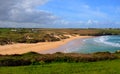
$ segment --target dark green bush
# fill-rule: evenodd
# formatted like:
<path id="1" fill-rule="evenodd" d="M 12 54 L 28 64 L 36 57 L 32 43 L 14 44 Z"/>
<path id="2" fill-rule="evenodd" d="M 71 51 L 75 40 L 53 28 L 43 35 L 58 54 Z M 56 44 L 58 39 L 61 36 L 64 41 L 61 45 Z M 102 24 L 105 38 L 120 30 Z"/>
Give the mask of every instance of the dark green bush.
<path id="1" fill-rule="evenodd" d="M 19 60 L 15 59 L 2 59 L 4 60 L 0 60 L 0 66 L 19 66 L 26 65 L 30 65 L 32 63 L 28 60 L 18 59 Z"/>
<path id="2" fill-rule="evenodd" d="M 0 45 L 12 44 L 12 42 L 9 38 L 1 37 L 0 38 Z"/>
<path id="3" fill-rule="evenodd" d="M 98 52 L 93 54 L 93 58 L 94 58 L 99 61 L 100 60 L 111 60 L 116 58 L 118 57 L 113 54 L 109 52 Z"/>
<path id="4" fill-rule="evenodd" d="M 91 54 L 87 54 L 71 53 L 62 53 L 58 52 L 53 54 L 40 54 L 33 52 L 28 52 L 30 53 L 26 53 L 21 55 L 14 54 L 16 55 L 1 55 L 0 58 L 0 66 L 13 66 L 28 65 L 40 65 L 44 63 L 59 62 L 92 62 L 104 60 L 109 60 L 118 59 L 118 58 L 114 53 L 104 52 L 99 52 Z"/>

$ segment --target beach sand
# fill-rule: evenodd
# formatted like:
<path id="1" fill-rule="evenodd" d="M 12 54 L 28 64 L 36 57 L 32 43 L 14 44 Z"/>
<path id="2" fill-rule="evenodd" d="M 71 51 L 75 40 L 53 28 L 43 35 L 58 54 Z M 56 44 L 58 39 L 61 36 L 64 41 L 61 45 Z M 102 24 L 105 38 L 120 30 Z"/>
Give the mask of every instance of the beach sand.
<path id="1" fill-rule="evenodd" d="M 21 54 L 29 52 L 33 51 L 31 52 L 36 52 L 40 53 L 40 51 L 42 51 L 46 50 L 44 51 L 57 48 L 69 42 L 70 41 L 75 39 L 88 38 L 93 37 L 91 36 L 78 36 L 72 37 L 74 36 L 70 37 L 70 38 L 59 41 L 53 42 L 43 42 L 28 44 L 24 43 L 20 43 L 9 45 L 0 46 L 0 54 L 4 55 L 8 54 L 6 55 L 17 54 Z"/>

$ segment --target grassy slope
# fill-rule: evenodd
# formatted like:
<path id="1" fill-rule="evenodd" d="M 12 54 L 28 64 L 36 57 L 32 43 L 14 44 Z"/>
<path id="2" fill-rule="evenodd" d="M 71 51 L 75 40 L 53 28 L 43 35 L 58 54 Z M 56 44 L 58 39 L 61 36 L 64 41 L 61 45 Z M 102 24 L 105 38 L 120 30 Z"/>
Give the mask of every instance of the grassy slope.
<path id="1" fill-rule="evenodd" d="M 42 65 L 36 65 L 32 66 L 34 65 L 29 66 L 25 66 L 11 67 L 0 67 L 0 74 L 120 74 L 120 63 L 119 65 L 120 61 L 120 60 L 113 60 L 111 61 L 102 61 L 96 62 L 80 63 L 54 63 Z"/>
<path id="2" fill-rule="evenodd" d="M 63 34 L 67 34 L 65 33 L 72 35 L 78 34 L 76 35 L 80 35 L 87 36 L 85 35 L 94 36 L 109 35 L 120 35 L 120 29 L 33 29 L 19 28 L 15 29 L 9 28 L 0 28 L 0 45 L 3 45 L 15 43 L 35 43 L 39 42 L 52 41 L 59 41 L 60 39 L 64 39 L 69 38 Z M 60 38 L 55 37 L 55 36 L 59 36 Z"/>

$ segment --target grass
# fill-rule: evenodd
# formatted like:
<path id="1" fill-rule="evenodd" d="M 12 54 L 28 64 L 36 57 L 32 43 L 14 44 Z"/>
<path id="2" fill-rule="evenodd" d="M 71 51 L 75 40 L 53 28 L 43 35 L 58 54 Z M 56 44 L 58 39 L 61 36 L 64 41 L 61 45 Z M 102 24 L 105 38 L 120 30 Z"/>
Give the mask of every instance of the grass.
<path id="1" fill-rule="evenodd" d="M 119 55 L 118 55 L 114 53 L 104 52 L 100 52 L 91 54 L 87 54 L 71 53 L 62 53 L 58 52 L 53 54 L 39 54 L 34 52 L 31 52 L 27 53 L 20 55 L 15 54 L 17 55 L 1 55 L 0 58 L 0 66 L 18 66 L 33 65 L 39 65 L 47 63 L 58 62 L 70 62 L 68 63 L 73 62 L 92 62 L 106 60 L 110 60 L 119 59 Z"/>
<path id="2" fill-rule="evenodd" d="M 39 65 L 22 66 L 14 67 L 0 67 L 0 74 L 120 74 L 120 66 L 119 62 L 120 64 L 120 59 L 116 59 L 118 60 L 110 60 L 104 61 L 94 62 L 82 63 L 84 62 L 74 63 L 54 63 Z"/>
<path id="3" fill-rule="evenodd" d="M 108 35 L 120 35 L 120 29 L 71 29 L 73 28 L 69 29 L 46 29 L 48 28 L 42 29 L 38 29 L 22 28 L 0 28 L 0 45 L 3 45 L 15 43 L 32 43 L 43 42 L 48 41 L 50 42 L 55 41 L 59 41 L 61 39 L 65 39 L 70 37 L 63 35 L 66 34 L 72 35 L 76 36 L 74 35 L 89 36 L 87 35 L 91 36 L 95 36 Z"/>

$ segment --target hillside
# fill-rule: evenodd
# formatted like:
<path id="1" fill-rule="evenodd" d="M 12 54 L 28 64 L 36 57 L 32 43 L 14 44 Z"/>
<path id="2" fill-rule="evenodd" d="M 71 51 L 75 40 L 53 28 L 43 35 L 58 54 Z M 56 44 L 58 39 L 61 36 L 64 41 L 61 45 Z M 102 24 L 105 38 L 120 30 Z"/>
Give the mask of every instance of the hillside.
<path id="1" fill-rule="evenodd" d="M 32 29 L 28 28 L 30 29 L 24 28 L 0 28 L 0 45 L 3 45 L 17 43 L 34 43 L 43 42 L 47 42 L 60 41 L 62 39 L 66 39 L 70 37 L 68 36 L 74 36 L 78 35 L 83 36 L 94 36 L 109 35 L 120 35 L 120 29 L 71 29 L 73 28 L 69 29 L 46 29 L 48 28 L 44 29 L 44 28 L 39 29 L 35 28 L 34 30 L 34 28 Z"/>

